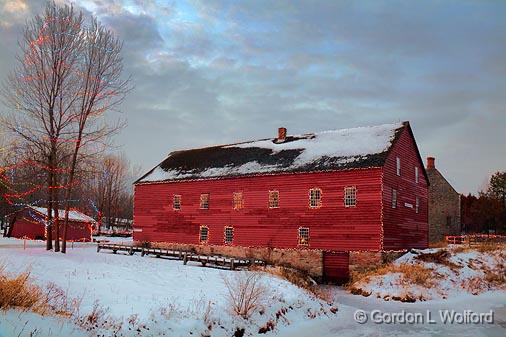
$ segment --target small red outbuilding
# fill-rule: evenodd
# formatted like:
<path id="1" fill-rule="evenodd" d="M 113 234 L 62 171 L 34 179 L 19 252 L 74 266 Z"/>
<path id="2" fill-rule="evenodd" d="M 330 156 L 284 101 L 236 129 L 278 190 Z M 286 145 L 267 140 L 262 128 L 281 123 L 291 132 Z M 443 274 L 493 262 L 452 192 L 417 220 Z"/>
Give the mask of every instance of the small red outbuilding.
<path id="1" fill-rule="evenodd" d="M 45 224 L 48 212 L 46 208 L 32 206 L 28 206 L 12 214 L 10 221 L 10 225 L 7 234 L 8 237 L 22 238 L 27 239 L 38 239 L 42 240 L 46 238 L 46 229 Z M 76 210 L 69 211 L 69 219 L 67 233 L 67 241 L 91 241 L 92 237 L 92 228 L 96 222 L 94 219 Z M 59 218 L 60 224 L 63 224 L 65 214 L 64 210 L 59 210 Z M 64 231 L 60 230 L 60 239 Z M 55 236 L 54 227 L 53 229 L 53 239 Z"/>

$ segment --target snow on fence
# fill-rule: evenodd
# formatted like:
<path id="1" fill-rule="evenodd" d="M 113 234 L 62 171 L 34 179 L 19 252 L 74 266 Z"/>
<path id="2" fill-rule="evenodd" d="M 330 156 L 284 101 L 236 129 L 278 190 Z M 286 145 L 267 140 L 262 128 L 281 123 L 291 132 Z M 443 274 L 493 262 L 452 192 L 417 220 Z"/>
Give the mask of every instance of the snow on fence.
<path id="1" fill-rule="evenodd" d="M 111 250 L 115 254 L 119 251 L 123 251 L 131 255 L 137 252 L 141 252 L 141 256 L 149 255 L 153 255 L 157 258 L 166 257 L 182 260 L 185 265 L 190 261 L 201 263 L 204 267 L 208 265 L 217 268 L 224 268 L 232 270 L 241 267 L 255 265 L 265 265 L 265 261 L 254 259 L 243 259 L 218 255 L 205 255 L 192 253 L 191 251 L 162 249 L 160 248 L 151 248 L 129 245 L 106 243 L 98 243 L 97 248 L 97 252 L 104 250 Z"/>
<path id="2" fill-rule="evenodd" d="M 494 243 L 492 244 L 502 243 L 506 242 L 506 235 L 481 234 L 474 234 L 472 235 L 446 236 L 445 235 L 445 239 L 448 244 L 460 244 L 477 245 L 483 243 Z"/>

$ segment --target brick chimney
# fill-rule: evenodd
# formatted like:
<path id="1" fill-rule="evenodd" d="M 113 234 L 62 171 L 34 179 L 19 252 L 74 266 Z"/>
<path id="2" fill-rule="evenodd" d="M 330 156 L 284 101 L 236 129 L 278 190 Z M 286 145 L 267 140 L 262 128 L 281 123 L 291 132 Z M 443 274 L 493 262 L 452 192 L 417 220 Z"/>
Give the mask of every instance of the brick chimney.
<path id="1" fill-rule="evenodd" d="M 434 169 L 435 167 L 435 158 L 433 157 L 427 157 L 427 169 Z"/>
<path id="2" fill-rule="evenodd" d="M 277 141 L 280 142 L 284 142 L 286 139 L 287 129 L 285 127 L 281 127 L 279 128 L 278 129 L 278 134 Z"/>

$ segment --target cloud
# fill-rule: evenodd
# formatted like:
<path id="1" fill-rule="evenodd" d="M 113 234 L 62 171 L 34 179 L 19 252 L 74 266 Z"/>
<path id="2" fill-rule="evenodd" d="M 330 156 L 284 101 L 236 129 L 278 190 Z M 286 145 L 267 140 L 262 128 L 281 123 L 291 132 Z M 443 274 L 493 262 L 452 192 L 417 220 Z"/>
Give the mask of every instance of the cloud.
<path id="1" fill-rule="evenodd" d="M 25 1 L 21 0 L 8 0 L 4 3 L 3 8 L 3 10 L 8 13 L 15 13 L 26 12 L 27 10 L 27 5 Z"/>
<path id="2" fill-rule="evenodd" d="M 352 2 L 348 1 L 257 1 L 247 2 L 225 1 L 122 1 L 80 0 L 77 5 L 97 17 L 124 41 L 125 72 L 132 75 L 135 87 L 122 107 L 129 126 L 116 138 L 133 162 L 149 169 L 172 150 L 274 135 L 278 126 L 287 126 L 290 134 L 403 120 L 411 121 L 423 155 L 435 155 L 442 170 L 461 192 L 476 191 L 489 171 L 506 168 L 506 153 L 500 140 L 506 123 L 506 20 L 506 4 L 501 2 L 482 2 L 426 1 L 422 3 L 395 1 Z M 0 75 L 6 74 L 12 63 L 12 45 L 23 22 L 8 14 L 0 14 L 0 21 L 12 24 L 9 30 L 0 25 Z M 35 3 L 27 3 L 26 18 L 41 10 Z M 470 142 L 469 134 L 481 135 Z"/>

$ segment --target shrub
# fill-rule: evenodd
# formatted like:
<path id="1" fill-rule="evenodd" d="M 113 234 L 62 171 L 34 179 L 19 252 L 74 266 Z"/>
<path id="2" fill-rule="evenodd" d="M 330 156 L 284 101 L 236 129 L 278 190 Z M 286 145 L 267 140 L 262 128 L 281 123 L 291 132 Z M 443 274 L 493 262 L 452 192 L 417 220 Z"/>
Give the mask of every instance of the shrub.
<path id="1" fill-rule="evenodd" d="M 242 318 L 247 319 L 258 309 L 260 308 L 266 296 L 267 290 L 262 281 L 262 276 L 260 273 L 242 272 L 236 272 L 233 277 L 228 277 L 224 276 L 223 280 L 228 291 L 228 296 L 229 304 L 231 307 L 231 311 Z"/>

